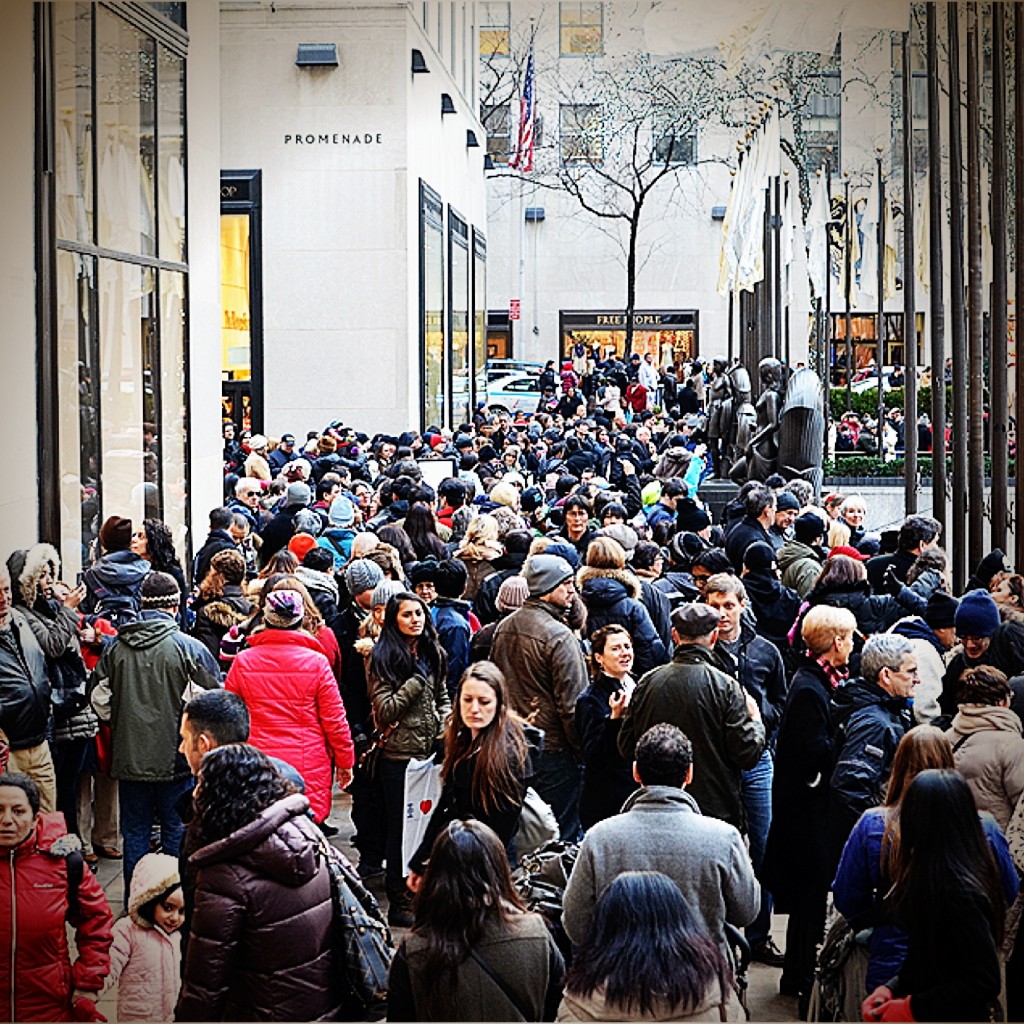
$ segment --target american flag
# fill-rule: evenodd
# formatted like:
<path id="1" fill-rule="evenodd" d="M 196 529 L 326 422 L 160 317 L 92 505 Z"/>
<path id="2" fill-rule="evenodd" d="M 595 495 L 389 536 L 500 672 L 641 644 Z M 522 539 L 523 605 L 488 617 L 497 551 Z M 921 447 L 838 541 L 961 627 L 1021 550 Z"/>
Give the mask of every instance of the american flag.
<path id="1" fill-rule="evenodd" d="M 534 51 L 531 43 L 527 64 L 521 101 L 520 116 L 516 149 L 509 161 L 509 166 L 523 172 L 530 172 L 533 168 L 534 144 Z"/>

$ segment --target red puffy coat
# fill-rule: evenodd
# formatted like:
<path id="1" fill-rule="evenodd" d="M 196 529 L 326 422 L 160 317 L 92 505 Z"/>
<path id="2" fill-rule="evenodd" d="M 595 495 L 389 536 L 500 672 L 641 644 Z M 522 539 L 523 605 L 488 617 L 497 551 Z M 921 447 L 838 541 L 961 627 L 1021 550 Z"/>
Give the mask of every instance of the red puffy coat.
<path id="1" fill-rule="evenodd" d="M 74 928 L 78 957 L 71 963 L 65 921 L 68 905 L 67 858 L 59 851 L 69 840 L 62 813 L 40 814 L 34 834 L 16 848 L 0 851 L 0 1021 L 72 1021 L 71 998 L 75 988 L 99 992 L 109 971 L 113 916 L 103 891 L 92 872 L 85 868 L 78 891 L 79 914 L 70 920 Z"/>
<path id="2" fill-rule="evenodd" d="M 301 630 L 266 629 L 249 636 L 248 647 L 236 656 L 225 682 L 225 688 L 238 694 L 246 703 L 251 719 L 250 742 L 268 755 L 286 761 L 298 771 L 305 783 L 307 796 L 317 822 L 327 818 L 331 808 L 332 764 L 342 770 L 353 767 L 354 749 L 338 686 L 319 641 Z"/>

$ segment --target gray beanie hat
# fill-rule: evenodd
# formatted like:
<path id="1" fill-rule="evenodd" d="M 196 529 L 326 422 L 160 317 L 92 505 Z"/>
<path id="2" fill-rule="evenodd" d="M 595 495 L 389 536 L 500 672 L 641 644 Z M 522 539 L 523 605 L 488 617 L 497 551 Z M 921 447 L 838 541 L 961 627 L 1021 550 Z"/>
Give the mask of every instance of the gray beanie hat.
<path id="1" fill-rule="evenodd" d="M 528 587 L 530 597 L 539 597 L 549 593 L 566 580 L 574 577 L 574 570 L 567 560 L 554 555 L 537 554 L 527 560 L 522 573 Z"/>
<path id="2" fill-rule="evenodd" d="M 529 590 L 526 580 L 520 575 L 512 575 L 502 582 L 497 592 L 495 604 L 498 612 L 510 612 L 522 607 L 529 595 Z"/>
<path id="3" fill-rule="evenodd" d="M 377 607 L 386 606 L 390 599 L 397 594 L 405 592 L 407 588 L 399 581 L 384 578 L 374 588 L 371 597 L 371 607 Z"/>
<path id="4" fill-rule="evenodd" d="M 384 578 L 383 570 L 376 563 L 366 559 L 356 559 L 347 565 L 344 572 L 346 586 L 351 596 L 355 597 L 369 590 L 373 590 Z"/>
<path id="5" fill-rule="evenodd" d="M 312 498 L 312 491 L 308 484 L 301 481 L 297 481 L 288 485 L 286 492 L 286 506 L 299 505 L 308 505 Z"/>

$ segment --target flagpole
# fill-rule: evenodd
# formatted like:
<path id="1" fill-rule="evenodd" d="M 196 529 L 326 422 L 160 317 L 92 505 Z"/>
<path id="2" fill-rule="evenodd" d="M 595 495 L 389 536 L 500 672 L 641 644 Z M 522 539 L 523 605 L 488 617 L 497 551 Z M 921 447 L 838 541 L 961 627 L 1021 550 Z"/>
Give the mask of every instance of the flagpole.
<path id="1" fill-rule="evenodd" d="M 851 294 L 853 263 L 852 255 L 853 233 L 855 226 L 851 198 L 851 184 L 847 174 L 844 184 L 846 219 L 845 218 L 844 274 L 845 318 L 844 322 L 846 359 L 846 412 L 852 412 L 852 384 L 854 372 L 853 361 L 851 302 Z"/>
<path id="2" fill-rule="evenodd" d="M 822 374 L 827 394 L 830 393 L 831 386 L 832 340 L 831 319 L 831 265 L 832 183 L 831 147 L 828 147 L 825 163 L 825 179 L 827 214 L 825 233 L 825 286 L 824 307 L 825 317 L 823 328 Z M 826 420 L 830 416 L 830 402 L 826 408 Z"/>
<path id="3" fill-rule="evenodd" d="M 876 230 L 877 242 L 876 265 L 877 275 L 876 280 L 878 309 L 876 330 L 877 350 L 877 437 L 878 455 L 884 462 L 885 456 L 883 442 L 884 410 L 883 368 L 885 359 L 884 344 L 884 238 L 886 193 L 884 181 L 882 177 L 882 158 L 880 154 L 876 158 L 876 171 L 878 183 L 878 205 Z"/>
<path id="4" fill-rule="evenodd" d="M 913 217 L 914 203 L 914 170 L 912 87 L 910 52 L 910 31 L 905 31 L 902 37 L 902 105 L 904 236 L 903 242 L 904 342 L 904 431 L 905 487 L 904 492 L 905 514 L 909 516 L 917 513 L 918 493 L 917 368 L 916 296 L 914 267 L 915 253 Z"/>

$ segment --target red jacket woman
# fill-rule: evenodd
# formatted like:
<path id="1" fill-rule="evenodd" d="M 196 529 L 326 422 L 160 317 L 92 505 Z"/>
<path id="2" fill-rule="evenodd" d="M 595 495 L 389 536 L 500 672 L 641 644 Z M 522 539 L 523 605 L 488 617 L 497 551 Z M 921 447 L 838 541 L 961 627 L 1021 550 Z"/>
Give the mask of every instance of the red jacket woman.
<path id="1" fill-rule="evenodd" d="M 76 896 L 77 910 L 69 912 L 68 852 L 79 847 L 75 839 L 67 835 L 62 813 L 39 814 L 39 791 L 34 782 L 23 775 L 0 774 L 0 1020 L 61 1021 L 94 1019 L 94 1001 L 109 970 L 113 916 L 101 886 L 89 869 L 82 870 Z M 66 920 L 74 926 L 77 957 L 72 963 L 67 937 Z"/>
<path id="2" fill-rule="evenodd" d="M 322 823 L 331 810 L 332 765 L 339 773 L 339 784 L 348 785 L 354 760 L 354 750 L 344 709 L 334 675 L 319 641 L 300 629 L 304 610 L 301 594 L 285 588 L 268 593 L 264 610 L 265 629 L 250 635 L 247 648 L 237 655 L 225 682 L 225 688 L 238 694 L 246 703 L 251 719 L 250 742 L 268 755 L 286 761 L 301 774 L 315 819 Z"/>

